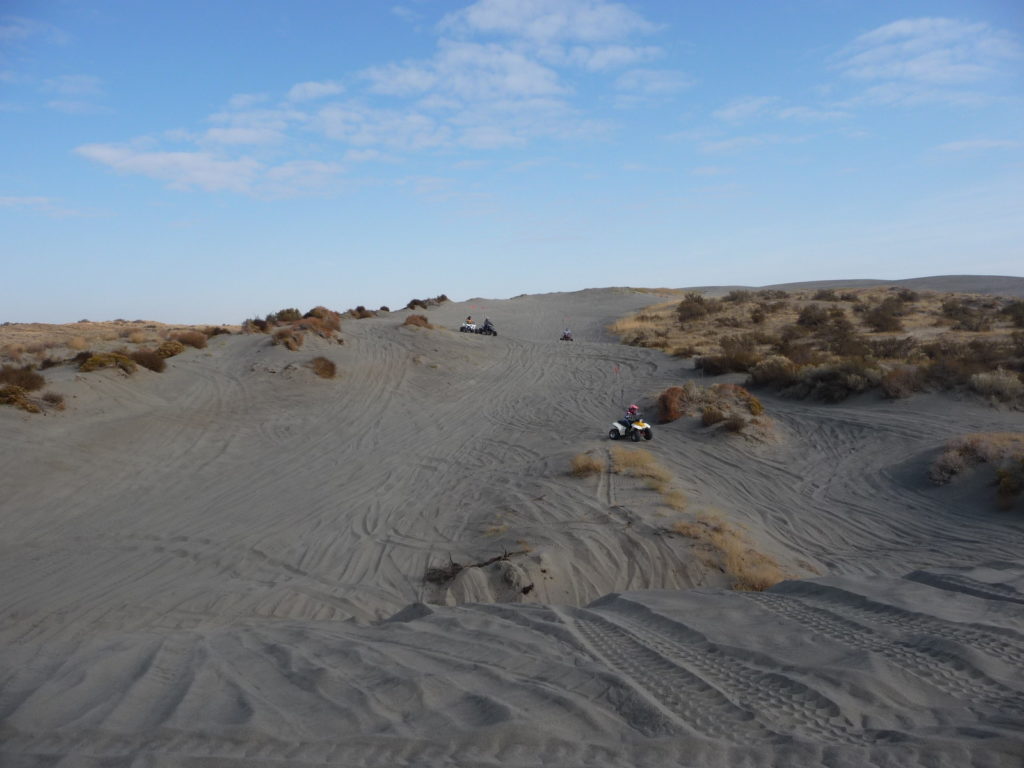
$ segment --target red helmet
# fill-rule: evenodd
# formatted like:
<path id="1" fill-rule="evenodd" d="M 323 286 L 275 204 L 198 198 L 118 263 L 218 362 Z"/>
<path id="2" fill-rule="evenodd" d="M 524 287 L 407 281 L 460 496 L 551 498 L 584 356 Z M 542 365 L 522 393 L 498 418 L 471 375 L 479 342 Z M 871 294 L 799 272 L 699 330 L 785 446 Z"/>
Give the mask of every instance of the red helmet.
<path id="1" fill-rule="evenodd" d="M 640 410 L 636 404 L 631 404 L 628 408 L 628 412 L 631 413 L 636 413 Z"/>

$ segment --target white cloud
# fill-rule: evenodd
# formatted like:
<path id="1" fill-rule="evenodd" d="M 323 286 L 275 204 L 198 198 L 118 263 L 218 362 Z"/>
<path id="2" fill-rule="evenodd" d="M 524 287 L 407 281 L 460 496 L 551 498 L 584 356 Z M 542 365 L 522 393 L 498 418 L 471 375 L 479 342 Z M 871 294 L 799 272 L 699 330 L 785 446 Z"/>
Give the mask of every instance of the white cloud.
<path id="1" fill-rule="evenodd" d="M 617 90 L 652 96 L 661 96 L 670 95 L 691 87 L 694 83 L 693 79 L 681 71 L 673 70 L 634 69 L 625 72 L 617 78 L 614 85 Z"/>
<path id="2" fill-rule="evenodd" d="M 762 135 L 743 136 L 717 141 L 705 141 L 700 146 L 700 152 L 707 154 L 725 154 L 767 145 L 792 144 L 802 143 L 807 140 L 807 136 L 790 136 L 774 134 L 764 134 Z"/>
<path id="3" fill-rule="evenodd" d="M 351 103 L 330 105 L 320 110 L 314 122 L 315 126 L 329 138 L 358 147 L 384 146 L 401 150 L 413 150 L 437 147 L 448 143 L 451 138 L 451 128 L 422 113 L 371 108 L 359 103 Z"/>
<path id="4" fill-rule="evenodd" d="M 56 218 L 81 215 L 80 211 L 67 208 L 56 199 L 42 196 L 0 196 L 0 208 L 9 208 L 26 210 Z"/>
<path id="5" fill-rule="evenodd" d="M 343 85 L 334 81 L 310 81 L 296 84 L 289 90 L 287 98 L 291 101 L 296 102 L 314 100 L 341 93 L 344 91 Z"/>
<path id="6" fill-rule="evenodd" d="M 993 150 L 1010 150 L 1024 147 L 1024 142 L 1012 140 L 976 139 L 950 142 L 937 146 L 936 150 L 947 152 L 969 152 Z"/>
<path id="7" fill-rule="evenodd" d="M 997 70 L 1004 60 L 1021 57 L 1021 49 L 1007 34 L 993 29 L 986 23 L 971 23 L 945 18 L 900 19 L 856 38 L 839 56 L 835 66 L 847 76 L 863 80 L 908 80 L 943 85 L 973 82 L 987 78 Z"/>
<path id="8" fill-rule="evenodd" d="M 28 18 L 15 16 L 5 16 L 0 19 L 0 41 L 12 44 L 32 38 L 38 37 L 55 44 L 63 44 L 67 42 L 68 38 L 67 34 L 51 24 Z"/>
<path id="9" fill-rule="evenodd" d="M 265 94 L 237 94 L 231 97 L 228 102 L 229 109 L 247 109 L 257 104 L 262 103 L 268 100 L 268 96 Z"/>
<path id="10" fill-rule="evenodd" d="M 820 109 L 802 106 L 797 106 L 780 109 L 776 116 L 781 119 L 790 120 L 788 119 L 810 122 L 816 122 L 846 119 L 851 116 L 849 112 L 837 109 Z"/>
<path id="11" fill-rule="evenodd" d="M 592 46 L 577 45 L 564 49 L 556 47 L 540 52 L 542 56 L 556 63 L 569 63 L 594 72 L 606 71 L 656 59 L 663 55 L 662 49 L 656 46 L 636 46 L 616 44 L 612 45 Z"/>
<path id="12" fill-rule="evenodd" d="M 44 87 L 48 90 L 67 96 L 93 96 L 102 93 L 102 81 L 97 77 L 89 75 L 78 74 L 76 75 L 63 75 L 44 81 Z"/>
<path id="13" fill-rule="evenodd" d="M 549 42 L 558 40 L 592 42 L 615 40 L 637 33 L 651 33 L 657 28 L 625 4 L 603 0 L 479 0 L 468 7 L 445 16 L 440 25 L 440 29 L 463 34 L 490 34 L 503 35 L 538 42 Z"/>
<path id="14" fill-rule="evenodd" d="M 229 111 L 217 113 L 207 118 L 217 126 L 210 129 L 203 134 L 201 141 L 206 143 L 223 144 L 271 144 L 285 141 L 290 124 L 307 121 L 308 117 L 304 112 L 287 109 L 257 109 L 259 110 Z"/>
<path id="15" fill-rule="evenodd" d="M 264 175 L 258 189 L 259 195 L 275 197 L 288 197 L 322 190 L 344 171 L 344 167 L 341 163 L 316 161 L 290 161 L 268 169 Z"/>
<path id="16" fill-rule="evenodd" d="M 109 144 L 88 144 L 77 147 L 75 151 L 84 157 L 107 166 L 120 173 L 135 173 L 166 182 L 170 188 L 183 190 L 195 187 L 209 191 L 250 192 L 262 165 L 252 158 L 228 159 L 219 157 L 207 152 L 180 152 L 144 151 L 129 146 Z"/>
<path id="17" fill-rule="evenodd" d="M 729 122 L 738 122 L 764 114 L 770 106 L 776 103 L 778 99 L 774 97 L 744 97 L 733 101 L 712 113 L 715 118 Z"/>

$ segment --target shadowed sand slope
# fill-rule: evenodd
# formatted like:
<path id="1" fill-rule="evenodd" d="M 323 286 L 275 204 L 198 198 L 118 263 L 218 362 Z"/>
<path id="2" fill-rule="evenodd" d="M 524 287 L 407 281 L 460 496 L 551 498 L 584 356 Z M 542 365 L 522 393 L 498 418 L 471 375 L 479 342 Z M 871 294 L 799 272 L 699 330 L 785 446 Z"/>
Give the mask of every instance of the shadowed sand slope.
<path id="1" fill-rule="evenodd" d="M 728 592 L 726 574 L 673 526 L 685 517 L 645 480 L 616 472 L 605 430 L 624 407 L 696 375 L 660 352 L 611 344 L 605 325 L 661 298 L 625 288 L 445 304 L 426 313 L 437 330 L 401 327 L 405 312 L 345 323 L 343 346 L 311 338 L 298 353 L 271 346 L 265 336 L 216 336 L 205 349 L 171 358 L 164 374 L 47 370 L 50 386 L 68 396 L 68 410 L 39 417 L 0 409 L 0 525 L 0 765 L 96 765 L 605 765 L 940 764 L 1013 765 L 1021 749 L 1024 580 L 1024 525 L 1017 511 L 998 512 L 977 485 L 940 488 L 928 484 L 925 471 L 948 438 L 967 432 L 1024 430 L 1024 414 L 934 395 L 897 403 L 864 398 L 835 406 L 765 398 L 775 437 L 758 441 L 701 430 L 682 420 L 657 429 L 649 449 L 690 508 L 720 514 L 792 577 L 829 576 L 785 583 L 766 593 Z M 497 338 L 454 332 L 469 313 L 496 322 Z M 571 458 L 583 451 L 594 457 L 600 470 L 583 479 L 568 475 Z M 336 379 L 319 379 L 307 365 L 318 354 L 338 364 Z M 556 341 L 566 325 L 578 340 Z"/>

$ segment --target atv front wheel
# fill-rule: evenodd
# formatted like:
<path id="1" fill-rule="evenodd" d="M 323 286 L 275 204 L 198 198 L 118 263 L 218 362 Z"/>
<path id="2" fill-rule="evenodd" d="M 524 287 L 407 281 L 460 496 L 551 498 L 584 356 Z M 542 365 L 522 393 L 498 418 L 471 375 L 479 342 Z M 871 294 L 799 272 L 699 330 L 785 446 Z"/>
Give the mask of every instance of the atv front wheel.
<path id="1" fill-rule="evenodd" d="M 653 434 L 652 430 L 648 428 L 644 430 L 643 435 L 644 439 L 649 441 L 653 438 Z"/>
<path id="2" fill-rule="evenodd" d="M 613 428 L 609 432 L 608 437 L 612 440 L 618 440 L 620 436 L 618 430 Z"/>
<path id="3" fill-rule="evenodd" d="M 631 441 L 635 442 L 639 442 L 641 438 L 640 431 L 636 430 L 631 430 L 630 437 Z"/>

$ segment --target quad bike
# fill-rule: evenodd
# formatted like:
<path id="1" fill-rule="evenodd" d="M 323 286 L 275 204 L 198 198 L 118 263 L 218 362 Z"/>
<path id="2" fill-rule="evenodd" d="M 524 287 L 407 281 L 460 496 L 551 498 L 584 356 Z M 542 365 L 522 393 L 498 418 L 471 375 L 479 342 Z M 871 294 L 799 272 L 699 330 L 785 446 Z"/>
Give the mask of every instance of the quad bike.
<path id="1" fill-rule="evenodd" d="M 465 322 L 460 325 L 459 331 L 466 333 L 476 333 L 478 332 L 476 323 L 465 323 Z"/>
<path id="2" fill-rule="evenodd" d="M 613 422 L 612 428 L 608 435 L 610 439 L 615 440 L 627 438 L 634 442 L 639 442 L 642 437 L 645 440 L 650 440 L 654 437 L 652 429 L 648 423 L 641 419 L 631 423 L 628 427 L 619 421 Z"/>
<path id="3" fill-rule="evenodd" d="M 494 336 L 498 335 L 493 323 L 490 322 L 490 320 L 486 320 L 482 326 L 477 327 L 475 331 L 477 334 L 481 334 Z"/>
<path id="4" fill-rule="evenodd" d="M 571 332 L 567 331 L 561 335 L 560 340 L 565 341 L 574 341 L 573 336 Z"/>

